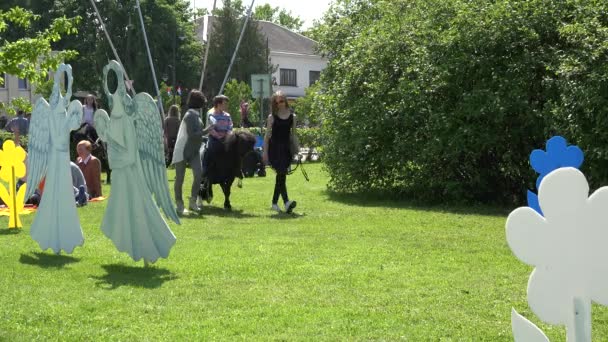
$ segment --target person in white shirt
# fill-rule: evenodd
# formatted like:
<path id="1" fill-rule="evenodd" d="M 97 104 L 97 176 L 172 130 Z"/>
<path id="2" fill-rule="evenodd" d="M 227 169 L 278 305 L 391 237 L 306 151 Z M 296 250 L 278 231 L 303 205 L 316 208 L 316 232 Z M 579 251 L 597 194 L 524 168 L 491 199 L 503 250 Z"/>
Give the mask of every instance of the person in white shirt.
<path id="1" fill-rule="evenodd" d="M 96 111 L 97 107 L 96 103 L 95 98 L 92 94 L 90 94 L 85 97 L 84 101 L 83 110 L 83 119 L 82 124 L 87 124 L 93 127 L 94 127 L 94 112 Z"/>
<path id="2" fill-rule="evenodd" d="M 87 137 L 92 141 L 97 141 L 98 137 L 97 133 L 94 127 L 94 114 L 97 109 L 96 99 L 91 93 L 85 97 L 84 101 L 83 110 L 83 119 L 80 128 L 80 133 Z"/>

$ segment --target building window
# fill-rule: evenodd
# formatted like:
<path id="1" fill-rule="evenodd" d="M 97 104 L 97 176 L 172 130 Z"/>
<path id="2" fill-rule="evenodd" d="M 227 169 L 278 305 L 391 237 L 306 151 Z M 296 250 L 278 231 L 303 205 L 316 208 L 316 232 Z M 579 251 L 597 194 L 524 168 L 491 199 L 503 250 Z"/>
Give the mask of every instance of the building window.
<path id="1" fill-rule="evenodd" d="M 311 86 L 315 83 L 320 79 L 320 71 L 309 71 L 309 85 Z"/>
<path id="2" fill-rule="evenodd" d="M 0 81 L 0 88 L 6 88 L 6 73 L 4 73 L 0 74 L 1 78 L 2 76 L 2 81 Z"/>
<path id="3" fill-rule="evenodd" d="M 27 79 L 18 78 L 18 89 L 23 90 L 27 90 L 28 88 L 28 84 Z"/>
<path id="4" fill-rule="evenodd" d="M 280 69 L 280 80 L 281 86 L 292 86 L 297 87 L 297 73 L 295 69 Z"/>

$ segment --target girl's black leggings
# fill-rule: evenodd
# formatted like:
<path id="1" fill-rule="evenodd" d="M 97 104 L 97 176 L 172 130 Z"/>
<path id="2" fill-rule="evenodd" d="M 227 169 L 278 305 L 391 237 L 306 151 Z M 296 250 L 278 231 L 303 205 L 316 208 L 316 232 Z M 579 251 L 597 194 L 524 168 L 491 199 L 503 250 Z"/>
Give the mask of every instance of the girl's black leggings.
<path id="1" fill-rule="evenodd" d="M 273 195 L 272 202 L 273 204 L 277 204 L 279 198 L 279 194 L 281 196 L 284 202 L 286 202 L 289 200 L 288 197 L 286 185 L 286 174 L 281 174 L 277 173 L 275 183 L 274 193 Z"/>

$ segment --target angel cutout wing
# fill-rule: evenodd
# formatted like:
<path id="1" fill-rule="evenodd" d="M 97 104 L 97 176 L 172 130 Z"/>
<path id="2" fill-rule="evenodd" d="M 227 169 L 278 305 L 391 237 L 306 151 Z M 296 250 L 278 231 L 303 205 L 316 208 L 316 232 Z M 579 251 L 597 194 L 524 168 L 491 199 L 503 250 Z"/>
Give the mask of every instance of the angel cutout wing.
<path id="1" fill-rule="evenodd" d="M 43 177 L 46 175 L 47 167 L 47 157 L 49 153 L 50 145 L 50 137 L 49 122 L 51 109 L 47 101 L 42 97 L 37 100 L 33 110 L 30 122 L 29 135 L 26 178 L 27 190 L 25 197 L 25 201 L 33 195 Z"/>
<path id="2" fill-rule="evenodd" d="M 67 117 L 66 124 L 69 131 L 75 130 L 79 128 L 83 118 L 83 106 L 81 102 L 77 100 L 73 100 L 69 105 L 67 109 Z"/>
<path id="3" fill-rule="evenodd" d="M 96 130 L 98 135 L 101 140 L 106 142 L 108 141 L 107 136 L 110 123 L 110 119 L 108 113 L 102 109 L 97 109 L 94 114 L 94 122 Z"/>
<path id="4" fill-rule="evenodd" d="M 132 115 L 134 121 L 138 148 L 141 164 L 146 182 L 151 192 L 155 198 L 158 206 L 162 208 L 166 216 L 170 218 L 175 222 L 179 224 L 179 219 L 171 199 L 168 184 L 166 171 L 162 127 L 159 111 L 152 97 L 146 93 L 139 93 L 133 99 L 133 107 L 134 111 Z"/>

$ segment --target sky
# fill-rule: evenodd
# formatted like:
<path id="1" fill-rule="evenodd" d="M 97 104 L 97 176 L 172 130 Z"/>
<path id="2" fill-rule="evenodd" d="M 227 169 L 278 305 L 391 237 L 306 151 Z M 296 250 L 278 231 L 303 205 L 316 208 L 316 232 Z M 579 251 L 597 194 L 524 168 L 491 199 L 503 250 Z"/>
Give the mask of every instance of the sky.
<path id="1" fill-rule="evenodd" d="M 279 7 L 291 11 L 292 15 L 300 17 L 304 22 L 303 29 L 309 28 L 313 23 L 313 19 L 320 19 L 324 13 L 329 7 L 331 0 L 255 0 L 254 7 L 265 4 L 269 4 L 273 7 Z M 211 11 L 213 4 L 213 0 L 190 0 L 191 3 L 198 8 L 206 8 Z M 251 3 L 251 0 L 243 0 L 243 4 L 248 7 Z M 222 6 L 222 0 L 217 0 L 217 7 Z"/>

